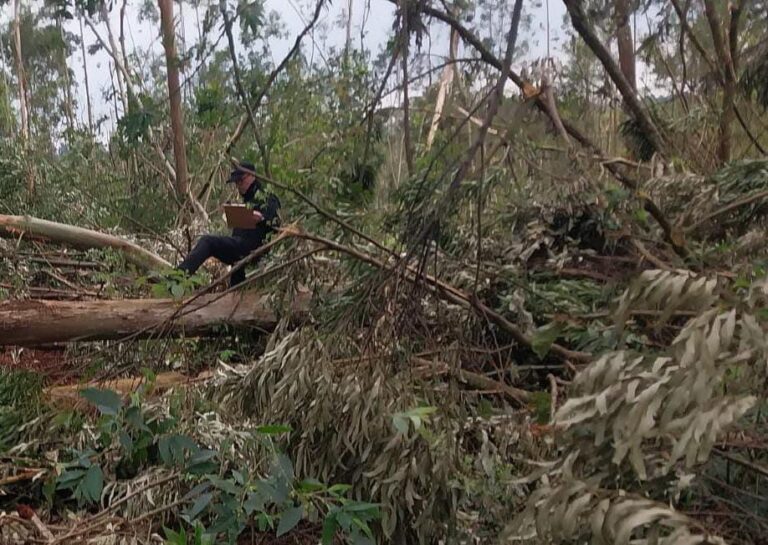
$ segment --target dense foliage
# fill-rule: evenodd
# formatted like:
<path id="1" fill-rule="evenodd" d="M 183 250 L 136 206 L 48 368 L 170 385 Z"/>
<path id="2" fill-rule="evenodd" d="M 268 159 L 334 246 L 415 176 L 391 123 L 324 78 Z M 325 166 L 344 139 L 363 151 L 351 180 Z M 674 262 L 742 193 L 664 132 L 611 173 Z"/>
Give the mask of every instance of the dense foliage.
<path id="1" fill-rule="evenodd" d="M 169 36 L 155 3 L 54 0 L 17 7 L 18 0 L 0 12 L 0 292 L 5 308 L 35 310 L 38 299 L 111 300 L 169 297 L 180 311 L 202 291 L 225 292 L 222 265 L 210 261 L 193 279 L 168 270 L 142 271 L 116 247 L 71 248 L 6 226 L 10 216 L 29 216 L 121 236 L 176 264 L 200 234 L 227 231 L 220 205 L 236 197 L 224 183 L 232 159 L 252 161 L 283 204 L 283 229 L 241 289 L 260 291 L 278 324 L 269 331 L 221 327 L 200 338 L 164 338 L 164 324 L 121 339 L 70 343 L 65 347 L 0 347 L 0 544 L 29 541 L 193 544 L 261 542 L 444 543 L 762 543 L 768 533 L 768 428 L 766 424 L 768 261 L 768 135 L 766 49 L 768 6 L 765 2 L 565 0 L 562 41 L 550 38 L 559 22 L 538 2 L 385 0 L 270 5 L 262 0 L 172 3 L 177 29 Z M 180 73 L 183 135 L 172 133 L 173 98 L 166 74 Z M 134 42 L 132 30 L 150 27 L 158 43 Z M 102 89 L 85 86 L 100 72 L 110 79 Z M 165 61 L 173 38 L 177 57 Z M 302 13 L 294 24 L 289 5 Z"/>

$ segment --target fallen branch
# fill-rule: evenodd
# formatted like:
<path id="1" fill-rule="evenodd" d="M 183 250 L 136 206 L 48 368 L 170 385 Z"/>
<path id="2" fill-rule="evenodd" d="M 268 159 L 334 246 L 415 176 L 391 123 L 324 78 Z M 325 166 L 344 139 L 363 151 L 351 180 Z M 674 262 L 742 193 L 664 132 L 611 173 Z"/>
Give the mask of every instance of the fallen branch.
<path id="1" fill-rule="evenodd" d="M 405 267 L 405 279 L 415 284 L 425 280 L 427 286 L 437 295 L 451 302 L 475 311 L 480 315 L 490 320 L 509 334 L 520 344 L 530 348 L 533 341 L 517 326 L 497 312 L 481 302 L 474 296 L 466 293 L 438 279 L 412 267 Z M 344 253 L 383 270 L 390 270 L 392 267 L 382 261 L 359 250 L 338 243 L 331 240 L 296 230 L 290 235 L 295 237 L 314 241 L 324 245 L 330 249 Z M 563 359 L 583 362 L 591 360 L 592 354 L 570 350 L 557 344 L 553 344 L 550 351 Z"/>
<path id="2" fill-rule="evenodd" d="M 16 475 L 10 476 L 0 479 L 0 486 L 5 486 L 10 484 L 14 484 L 20 482 L 34 479 L 36 476 L 46 472 L 48 470 L 41 468 L 37 468 L 33 469 L 25 469 L 25 471 Z"/>
<path id="3" fill-rule="evenodd" d="M 161 268 L 171 267 L 170 263 L 161 257 L 125 239 L 84 228 L 45 220 L 28 216 L 22 216 L 0 215 L 0 235 L 12 236 L 20 234 L 25 234 L 51 241 L 65 243 L 78 248 L 102 248 L 109 247 L 123 252 L 127 260 L 144 269 Z"/>
<path id="4" fill-rule="evenodd" d="M 719 209 L 714 211 L 687 228 L 686 227 L 686 232 L 691 232 L 695 230 L 703 224 L 721 215 L 725 214 L 743 206 L 748 205 L 758 200 L 768 198 L 768 190 L 751 194 L 735 200 Z"/>
<path id="5" fill-rule="evenodd" d="M 413 357 L 411 360 L 419 366 L 417 370 L 422 377 L 426 378 L 430 376 L 441 375 L 446 374 L 450 376 L 454 376 L 460 381 L 472 387 L 485 390 L 494 390 L 502 393 L 511 400 L 521 406 L 525 406 L 531 400 L 531 395 L 528 391 L 513 387 L 502 382 L 488 377 L 480 373 L 473 372 L 462 369 L 455 369 L 446 363 L 433 361 L 419 357 Z"/>
<path id="6" fill-rule="evenodd" d="M 134 392 L 141 386 L 147 384 L 147 379 L 143 377 L 130 377 L 105 381 L 96 381 L 86 384 L 78 384 L 49 387 L 44 390 L 44 395 L 48 402 L 58 407 L 65 407 L 71 409 L 79 409 L 84 407 L 88 404 L 81 395 L 82 390 L 88 387 L 111 390 L 122 396 L 127 396 Z M 211 371 L 205 371 L 194 378 L 177 372 L 170 372 L 158 374 L 152 384 L 151 392 L 146 392 L 148 396 L 157 395 L 174 387 L 191 385 L 206 381 L 214 375 Z"/>
<path id="7" fill-rule="evenodd" d="M 586 278 L 601 282 L 609 282 L 613 281 L 613 278 L 598 272 L 584 269 L 570 268 L 563 268 L 557 271 L 559 276 L 577 278 Z"/>
<path id="8" fill-rule="evenodd" d="M 733 455 L 718 449 L 713 449 L 713 453 L 718 456 L 725 459 L 742 466 L 765 477 L 768 477 L 768 468 Z"/>

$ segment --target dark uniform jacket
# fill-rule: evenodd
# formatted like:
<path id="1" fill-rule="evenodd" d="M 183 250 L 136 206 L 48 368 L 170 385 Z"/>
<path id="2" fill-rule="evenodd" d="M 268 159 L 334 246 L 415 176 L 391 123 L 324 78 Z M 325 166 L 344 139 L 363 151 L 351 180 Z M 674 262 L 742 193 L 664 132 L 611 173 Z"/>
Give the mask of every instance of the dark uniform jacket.
<path id="1" fill-rule="evenodd" d="M 273 193 L 266 193 L 259 182 L 255 181 L 246 194 L 242 196 L 243 201 L 248 207 L 258 211 L 262 214 L 264 220 L 259 222 L 254 229 L 234 228 L 232 232 L 233 236 L 243 239 L 250 248 L 255 248 L 261 245 L 264 241 L 280 224 L 280 220 L 279 211 L 281 204 L 278 198 Z"/>

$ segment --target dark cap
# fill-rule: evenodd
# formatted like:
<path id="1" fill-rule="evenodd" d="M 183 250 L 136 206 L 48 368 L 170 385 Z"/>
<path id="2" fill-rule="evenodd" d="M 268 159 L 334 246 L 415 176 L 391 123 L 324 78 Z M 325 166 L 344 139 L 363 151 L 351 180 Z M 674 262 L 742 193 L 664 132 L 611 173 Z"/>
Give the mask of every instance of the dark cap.
<path id="1" fill-rule="evenodd" d="M 255 167 L 252 163 L 248 162 L 240 162 L 238 165 L 234 165 L 229 177 L 226 183 L 232 183 L 238 181 L 243 175 L 248 174 L 255 173 Z"/>

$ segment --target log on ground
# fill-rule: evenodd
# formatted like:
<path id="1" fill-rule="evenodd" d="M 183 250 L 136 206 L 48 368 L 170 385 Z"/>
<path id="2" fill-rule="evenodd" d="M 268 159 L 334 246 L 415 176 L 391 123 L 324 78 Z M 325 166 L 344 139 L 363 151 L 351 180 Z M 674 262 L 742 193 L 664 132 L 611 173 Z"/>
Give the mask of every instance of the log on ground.
<path id="1" fill-rule="evenodd" d="M 224 295 L 216 294 L 203 296 L 193 301 L 179 313 L 180 302 L 169 299 L 141 299 L 98 301 L 55 301 L 45 300 L 0 302 L 0 345 L 30 346 L 60 342 L 106 340 L 168 336 L 198 336 L 210 333 L 224 325 L 272 330 L 281 316 L 275 314 L 266 296 L 253 292 L 235 292 Z M 309 294 L 299 296 L 283 311 L 296 318 L 308 307 Z"/>
<path id="2" fill-rule="evenodd" d="M 22 234 L 31 238 L 37 238 L 67 244 L 77 248 L 100 248 L 109 247 L 121 251 L 129 261 L 142 268 L 150 269 L 163 269 L 171 266 L 169 262 L 152 252 L 141 247 L 126 239 L 80 227 L 64 224 L 27 216 L 16 216 L 0 214 L 0 236 L 17 236 Z"/>

